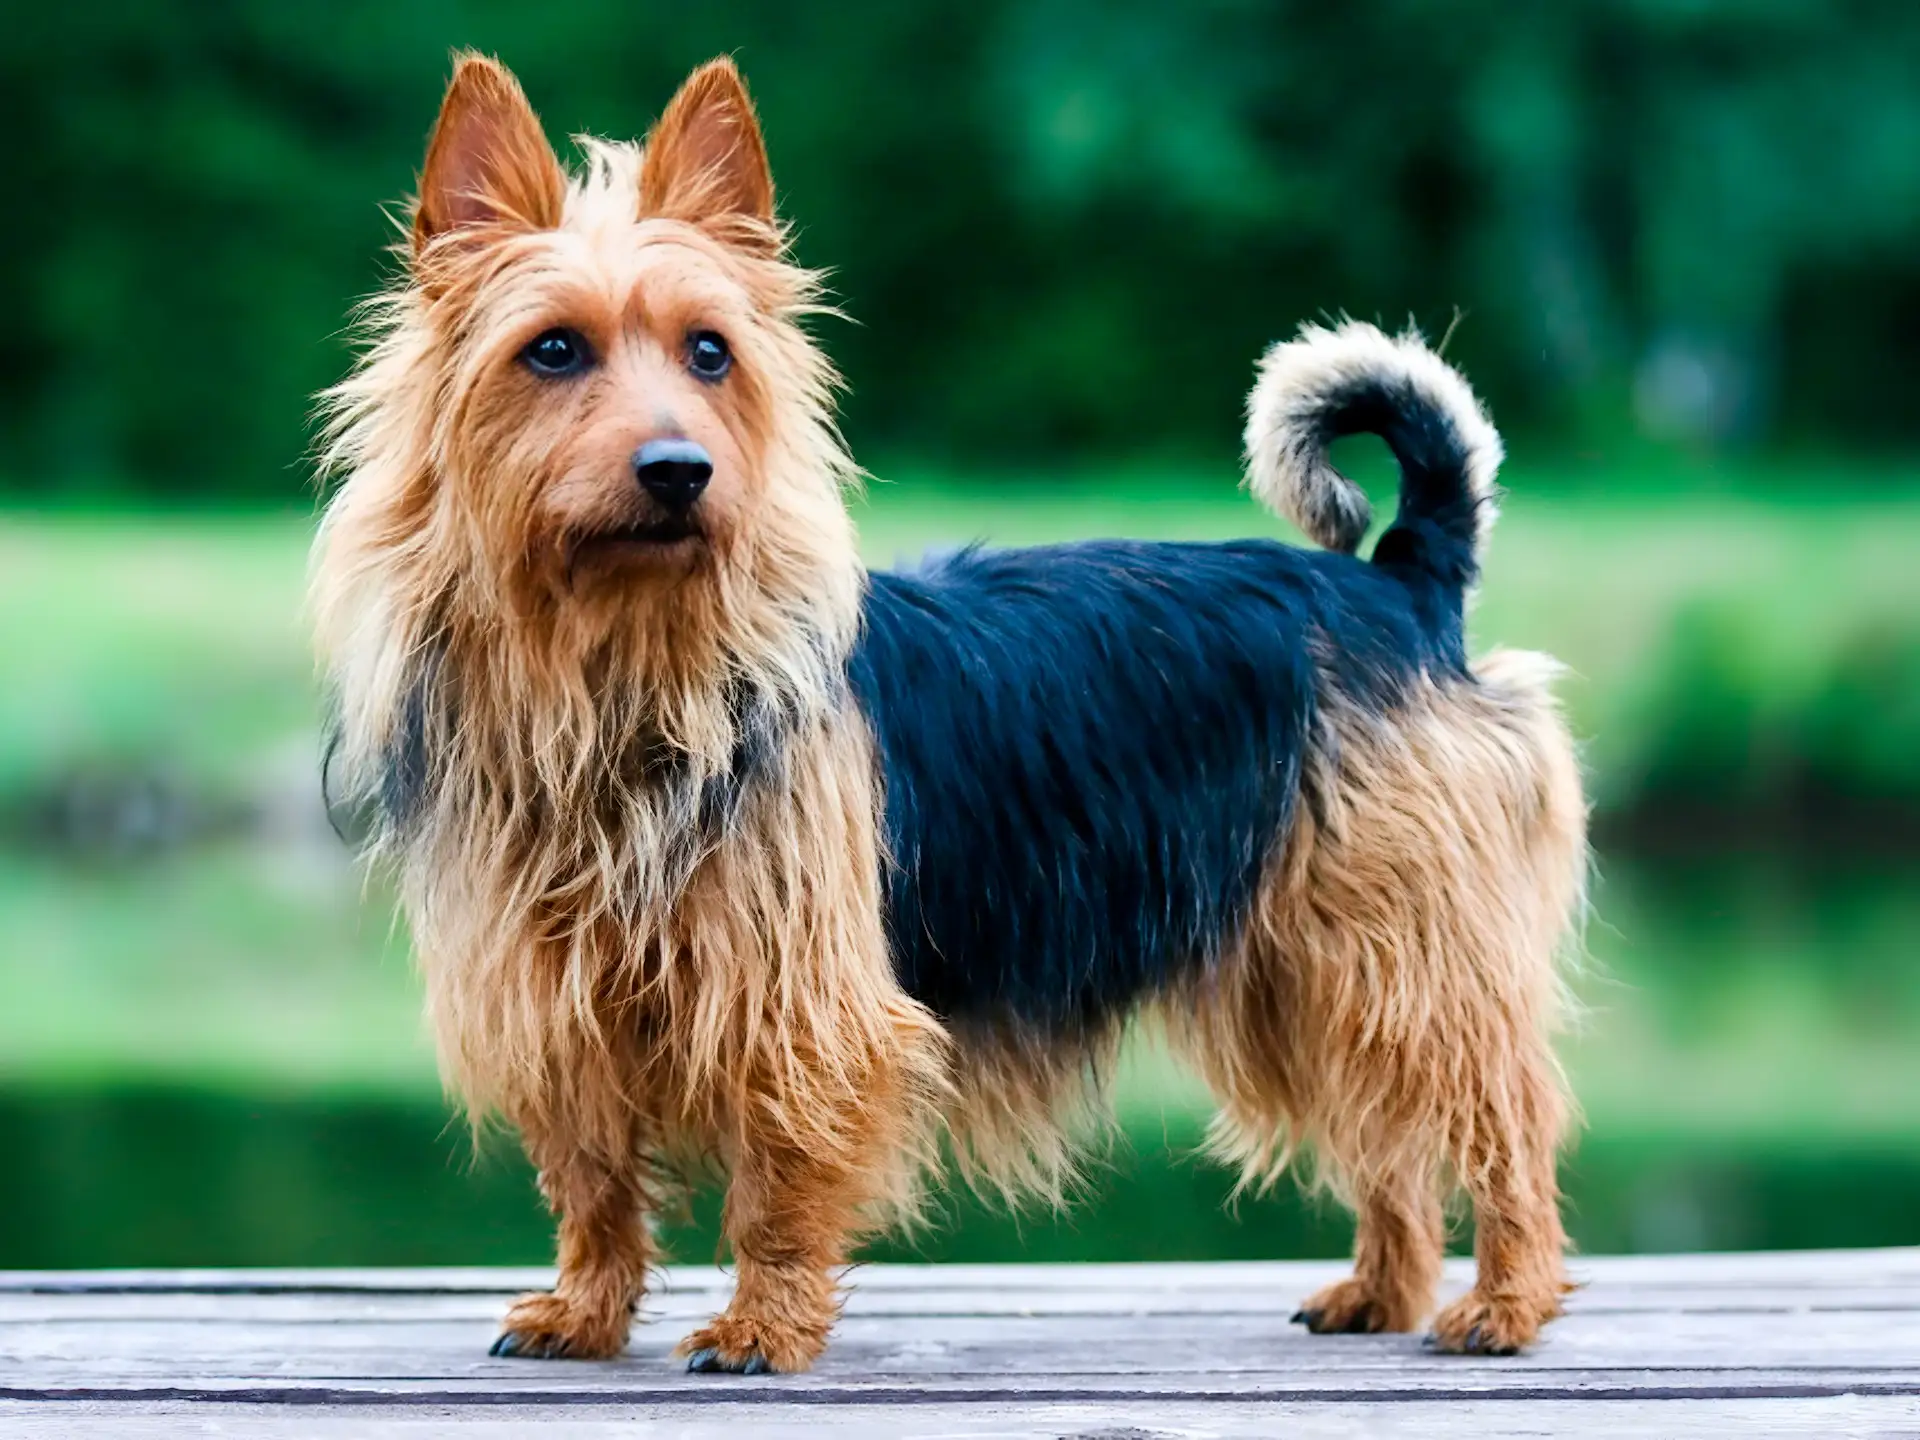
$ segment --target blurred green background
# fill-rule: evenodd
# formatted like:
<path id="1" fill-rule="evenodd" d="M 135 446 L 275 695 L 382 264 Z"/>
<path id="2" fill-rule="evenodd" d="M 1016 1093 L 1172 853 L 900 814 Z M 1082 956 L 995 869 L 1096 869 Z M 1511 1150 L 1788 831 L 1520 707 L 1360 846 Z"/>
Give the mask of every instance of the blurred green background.
<path id="1" fill-rule="evenodd" d="M 1510 496 L 1472 623 L 1477 640 L 1556 652 L 1598 803 L 1599 885 L 1568 1060 L 1589 1124 L 1568 1165 L 1569 1227 L 1585 1250 L 1920 1243 L 1920 407 L 1908 398 L 1920 291 L 1920 7 L 1788 0 L 1146 4 L 1069 0 L 681 7 L 642 3 L 27 4 L 0 0 L 0 183 L 13 201 L 0 243 L 0 1091 L 0 1266 L 542 1260 L 548 1232 L 510 1141 L 474 1150 L 438 1095 L 402 930 L 325 826 L 300 591 L 313 519 L 308 398 L 346 366 L 345 313 L 383 274 L 387 203 L 408 188 L 454 46 L 488 48 L 516 67 L 553 132 L 640 133 L 691 64 L 732 51 L 754 87 L 802 258 L 829 267 L 850 323 L 820 331 L 851 380 L 847 433 L 877 479 L 856 511 L 875 564 L 960 541 L 1284 533 L 1235 490 L 1238 411 L 1257 351 L 1302 319 L 1340 311 L 1442 331 L 1511 438 Z M 1206 1099 L 1145 1042 L 1120 1076 L 1121 1132 L 1077 1212 L 1006 1218 L 957 1195 L 931 1235 L 871 1252 L 957 1258 L 1307 1255 L 1344 1247 L 1344 1217 L 1286 1193 L 1224 1212 L 1225 1177 L 1191 1156 Z M 710 1201 L 675 1229 L 685 1259 L 713 1252 Z M 1344 457 L 1385 496 L 1388 467 L 1360 444 Z"/>

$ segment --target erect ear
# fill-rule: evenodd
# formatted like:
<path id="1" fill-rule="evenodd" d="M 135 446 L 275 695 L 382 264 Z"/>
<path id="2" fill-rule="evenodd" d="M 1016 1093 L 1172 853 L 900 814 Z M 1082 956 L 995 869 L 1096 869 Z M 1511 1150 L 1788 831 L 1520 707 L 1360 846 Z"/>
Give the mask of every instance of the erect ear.
<path id="1" fill-rule="evenodd" d="M 497 61 L 474 53 L 459 55 L 423 164 L 413 225 L 415 254 L 442 233 L 473 225 L 501 223 L 549 229 L 559 223 L 566 185 L 560 165 L 514 75 Z"/>
<path id="2" fill-rule="evenodd" d="M 773 187 L 761 130 L 744 84 L 732 60 L 723 56 L 700 67 L 685 81 L 647 137 L 642 164 L 640 214 L 697 223 L 743 221 L 750 223 L 726 227 L 736 241 L 777 247 L 777 234 L 773 229 Z"/>

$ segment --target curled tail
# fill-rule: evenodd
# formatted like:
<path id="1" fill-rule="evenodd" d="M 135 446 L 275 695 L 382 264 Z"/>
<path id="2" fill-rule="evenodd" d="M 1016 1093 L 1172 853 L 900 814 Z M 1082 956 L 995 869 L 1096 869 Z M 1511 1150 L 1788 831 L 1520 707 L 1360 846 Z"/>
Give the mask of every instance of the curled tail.
<path id="1" fill-rule="evenodd" d="M 1463 588 L 1471 583 L 1497 511 L 1496 472 L 1504 454 L 1500 438 L 1466 382 L 1412 331 L 1392 338 L 1370 324 L 1348 321 L 1330 329 L 1308 324 L 1294 340 L 1275 344 L 1260 361 L 1248 405 L 1245 441 L 1249 487 L 1262 503 L 1297 525 L 1313 541 L 1333 551 L 1354 554 L 1371 520 L 1371 506 L 1361 489 L 1329 463 L 1331 442 L 1355 432 L 1383 437 L 1401 467 L 1401 491 L 1395 523 L 1375 548 L 1373 562 L 1411 567 Z"/>

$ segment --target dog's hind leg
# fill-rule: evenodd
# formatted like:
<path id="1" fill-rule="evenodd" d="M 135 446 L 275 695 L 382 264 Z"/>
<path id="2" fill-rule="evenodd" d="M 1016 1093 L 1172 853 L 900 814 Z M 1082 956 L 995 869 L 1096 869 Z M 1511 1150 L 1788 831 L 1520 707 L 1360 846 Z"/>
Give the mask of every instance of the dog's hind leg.
<path id="1" fill-rule="evenodd" d="M 1291 906 L 1275 901 L 1240 951 L 1193 993 L 1190 1004 L 1163 1007 L 1170 1035 L 1207 1079 L 1222 1105 L 1209 1141 L 1213 1154 L 1241 1171 L 1241 1187 L 1262 1190 L 1276 1181 L 1295 1146 L 1314 1146 L 1319 1176 L 1353 1206 L 1357 1220 L 1354 1274 L 1303 1300 L 1293 1319 L 1318 1334 L 1413 1331 L 1432 1311 L 1446 1235 L 1440 1197 L 1444 1139 L 1437 1126 L 1400 1123 L 1417 1114 L 1422 1077 L 1405 1072 L 1406 1051 L 1390 1043 L 1354 1048 L 1365 988 L 1325 981 L 1358 974 L 1357 955 L 1328 948 L 1351 931 L 1317 909 L 1297 917 Z M 1273 921 L 1290 919 L 1284 946 Z M 1330 927 L 1325 935 L 1310 934 L 1317 919 Z M 1302 964 L 1308 946 L 1318 949 Z"/>
<path id="2" fill-rule="evenodd" d="M 1555 962 L 1583 903 L 1586 860 L 1585 811 L 1572 744 L 1547 694 L 1549 668 L 1535 656 L 1499 651 L 1481 662 L 1468 733 L 1477 739 L 1480 805 L 1468 809 L 1466 834 L 1481 874 L 1481 898 L 1458 907 L 1460 932 L 1477 940 L 1476 966 L 1460 967 L 1457 993 L 1463 1031 L 1478 1040 L 1477 1063 L 1466 1069 L 1449 1145 L 1449 1162 L 1474 1204 L 1477 1280 L 1472 1291 L 1439 1314 L 1432 1334 L 1437 1349 L 1458 1353 L 1510 1353 L 1531 1343 L 1543 1323 L 1559 1313 L 1566 1290 L 1556 1157 L 1571 1122 L 1571 1107 L 1549 1039 L 1561 998 Z"/>
<path id="3" fill-rule="evenodd" d="M 1425 1103 L 1430 1077 L 1420 1072 L 1421 1053 L 1388 1033 L 1366 1038 L 1371 985 L 1349 983 L 1366 971 L 1366 955 L 1339 945 L 1355 935 L 1326 911 L 1275 909 L 1292 921 L 1284 948 L 1271 930 L 1256 934 L 1201 992 L 1189 1018 L 1169 1011 L 1169 1023 L 1222 1102 L 1209 1146 L 1217 1157 L 1242 1170 L 1241 1186 L 1262 1189 L 1275 1181 L 1294 1147 L 1312 1147 L 1316 1176 L 1356 1211 L 1354 1273 L 1303 1300 L 1293 1318 L 1315 1334 L 1411 1332 L 1432 1312 L 1446 1238 L 1440 1190 L 1446 1133 Z"/>
<path id="4" fill-rule="evenodd" d="M 1435 1349 L 1466 1354 L 1512 1354 L 1531 1343 L 1544 1323 L 1558 1314 L 1568 1286 L 1563 1265 L 1565 1238 L 1559 1213 L 1555 1150 L 1565 1125 L 1565 1106 L 1548 1056 L 1527 1054 L 1524 1040 L 1508 1073 L 1499 1084 L 1488 1086 L 1473 1121 L 1461 1177 L 1474 1205 L 1477 1276 L 1473 1290 L 1441 1311 L 1431 1332 Z"/>
<path id="5" fill-rule="evenodd" d="M 1481 668 L 1479 684 L 1437 685 L 1386 716 L 1330 709 L 1335 738 L 1318 758 L 1313 794 L 1267 879 L 1244 941 L 1196 992 L 1194 1053 L 1223 1101 L 1215 1145 L 1256 1184 L 1271 1180 L 1290 1145 L 1312 1150 L 1321 1179 L 1359 1211 L 1355 1276 L 1306 1301 L 1301 1317 L 1316 1331 L 1411 1328 L 1432 1301 L 1442 1236 L 1434 1201 L 1441 1179 L 1457 1179 L 1475 1203 L 1481 1276 L 1473 1293 L 1441 1314 L 1434 1337 L 1441 1350 L 1494 1354 L 1524 1347 L 1559 1309 L 1565 1288 L 1555 1165 L 1569 1110 L 1550 1044 L 1562 998 L 1555 960 L 1580 900 L 1585 865 L 1584 812 L 1571 745 L 1546 692 L 1544 667 L 1526 657 L 1496 655 Z"/>
<path id="6" fill-rule="evenodd" d="M 1444 1248 L 1444 1222 L 1435 1174 L 1415 1170 L 1369 1181 L 1354 1198 L 1357 1215 L 1354 1274 L 1305 1299 L 1294 1318 L 1315 1334 L 1413 1331 L 1431 1310 Z"/>

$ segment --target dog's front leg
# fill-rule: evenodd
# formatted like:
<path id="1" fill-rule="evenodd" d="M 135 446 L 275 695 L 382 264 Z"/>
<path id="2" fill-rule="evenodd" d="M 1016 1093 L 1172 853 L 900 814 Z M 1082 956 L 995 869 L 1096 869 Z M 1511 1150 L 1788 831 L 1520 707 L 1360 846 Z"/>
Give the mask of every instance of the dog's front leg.
<path id="1" fill-rule="evenodd" d="M 839 1312 L 838 1281 L 857 1229 L 869 1165 L 876 1159 L 865 1145 L 825 1145 L 812 1152 L 790 1143 L 770 1142 L 745 1148 L 735 1166 L 722 1221 L 736 1264 L 736 1290 L 725 1312 L 681 1342 L 679 1349 L 693 1371 L 726 1371 L 750 1374 L 806 1371 L 820 1355 Z"/>
<path id="2" fill-rule="evenodd" d="M 558 1222 L 558 1277 L 554 1291 L 524 1295 L 510 1308 L 491 1354 L 530 1358 L 606 1358 L 621 1353 L 654 1251 L 643 1217 L 647 1204 L 646 1171 L 631 1130 L 625 1144 L 593 1145 L 561 1132 L 565 1128 L 542 1122 L 522 1122 L 523 1141 L 539 1170 L 540 1188 Z"/>
<path id="3" fill-rule="evenodd" d="M 803 1371 L 818 1359 L 839 1316 L 839 1277 L 864 1226 L 864 1209 L 882 1186 L 900 1130 L 884 1075 L 876 1075 L 873 1091 L 843 1096 L 810 1142 L 778 1133 L 748 1133 L 736 1154 L 722 1225 L 734 1254 L 733 1300 L 725 1311 L 679 1343 L 690 1371 L 731 1371 L 743 1375 Z"/>

